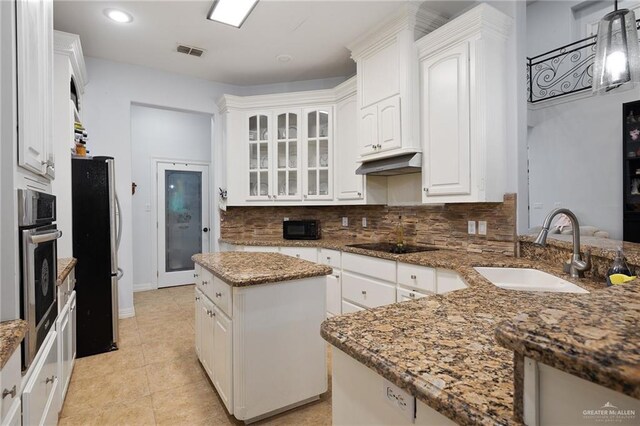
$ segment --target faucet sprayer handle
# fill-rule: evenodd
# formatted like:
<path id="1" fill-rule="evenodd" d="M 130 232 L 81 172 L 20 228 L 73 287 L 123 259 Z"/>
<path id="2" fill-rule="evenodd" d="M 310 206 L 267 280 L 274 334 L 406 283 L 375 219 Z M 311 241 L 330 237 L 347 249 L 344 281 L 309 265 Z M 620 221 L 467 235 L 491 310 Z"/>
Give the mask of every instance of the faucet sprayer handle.
<path id="1" fill-rule="evenodd" d="M 583 272 L 591 269 L 591 249 L 587 249 L 585 252 L 584 260 L 579 260 L 577 259 L 573 261 L 573 264 L 575 268 L 579 271 Z"/>

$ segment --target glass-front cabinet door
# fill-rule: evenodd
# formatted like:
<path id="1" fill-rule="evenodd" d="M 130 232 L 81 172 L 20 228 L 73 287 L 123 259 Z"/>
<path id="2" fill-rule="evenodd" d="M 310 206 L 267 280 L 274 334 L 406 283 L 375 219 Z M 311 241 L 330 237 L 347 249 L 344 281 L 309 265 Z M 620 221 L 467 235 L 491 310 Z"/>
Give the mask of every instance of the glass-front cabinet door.
<path id="1" fill-rule="evenodd" d="M 332 199 L 332 145 L 331 141 L 332 135 L 332 112 L 330 107 L 322 108 L 305 110 L 306 123 L 305 130 L 305 139 L 304 143 L 305 153 L 304 157 L 305 167 L 304 199 Z"/>
<path id="2" fill-rule="evenodd" d="M 248 199 L 253 200 L 267 200 L 271 199 L 272 192 L 270 187 L 271 163 L 270 140 L 270 116 L 265 113 L 259 113 L 248 115 L 248 124 L 249 166 Z M 228 166 L 233 168 L 233 165 Z"/>
<path id="3" fill-rule="evenodd" d="M 276 127 L 277 126 L 274 145 L 275 153 L 275 161 L 274 168 L 275 172 L 274 193 L 274 198 L 278 200 L 301 200 L 301 178 L 300 173 L 301 159 L 299 154 L 300 150 L 300 133 L 298 129 L 300 120 L 300 112 L 285 111 L 285 112 L 275 112 Z"/>

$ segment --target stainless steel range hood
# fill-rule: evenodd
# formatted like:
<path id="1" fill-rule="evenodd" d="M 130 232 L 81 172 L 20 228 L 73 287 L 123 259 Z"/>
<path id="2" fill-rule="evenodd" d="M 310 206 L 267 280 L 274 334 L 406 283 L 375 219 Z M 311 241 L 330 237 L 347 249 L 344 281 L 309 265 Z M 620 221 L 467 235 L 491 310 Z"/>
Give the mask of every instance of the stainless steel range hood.
<path id="1" fill-rule="evenodd" d="M 365 162 L 356 170 L 356 174 L 364 175 L 383 176 L 390 176 L 414 173 L 420 173 L 422 170 L 422 153 L 410 153 L 392 157 Z"/>

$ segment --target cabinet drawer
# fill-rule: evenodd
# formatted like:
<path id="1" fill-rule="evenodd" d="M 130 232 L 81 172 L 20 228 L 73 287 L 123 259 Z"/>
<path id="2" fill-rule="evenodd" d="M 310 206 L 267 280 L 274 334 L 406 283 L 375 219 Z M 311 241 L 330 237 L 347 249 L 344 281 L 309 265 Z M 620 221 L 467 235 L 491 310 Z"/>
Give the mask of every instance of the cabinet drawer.
<path id="1" fill-rule="evenodd" d="M 213 283 L 212 288 L 213 292 L 213 296 L 211 299 L 222 311 L 230 317 L 232 317 L 232 287 L 227 284 L 223 281 L 217 277 L 213 277 Z"/>
<path id="2" fill-rule="evenodd" d="M 279 247 L 267 246 L 245 246 L 243 251 L 254 252 L 274 252 L 276 253 L 280 251 Z"/>
<path id="3" fill-rule="evenodd" d="M 468 288 L 465 282 L 456 272 L 449 270 L 437 269 L 437 293 L 442 294 L 461 289 Z"/>
<path id="4" fill-rule="evenodd" d="M 334 250 L 320 248 L 318 254 L 318 263 L 324 264 L 330 266 L 334 268 L 341 269 L 341 252 Z"/>
<path id="5" fill-rule="evenodd" d="M 212 300 L 214 299 L 214 277 L 212 273 L 203 267 L 200 274 L 201 282 L 201 286 L 200 288 L 203 293 Z"/>
<path id="6" fill-rule="evenodd" d="M 21 372 L 21 351 L 19 346 L 11 356 L 0 373 L 0 393 L 5 391 L 12 392 L 15 390 L 15 395 L 8 395 L 1 400 L 1 404 L 0 419 L 5 419 L 9 412 L 13 403 L 17 400 L 20 400 Z"/>
<path id="7" fill-rule="evenodd" d="M 318 262 L 318 250 L 315 248 L 286 247 L 283 247 L 279 250 L 282 254 L 298 258 L 309 261 L 314 263 Z"/>
<path id="8" fill-rule="evenodd" d="M 419 299 L 427 296 L 427 294 L 424 294 L 414 290 L 401 288 L 397 288 L 397 301 L 400 302 L 411 300 Z"/>
<path id="9" fill-rule="evenodd" d="M 196 263 L 194 266 L 194 282 L 197 288 L 199 288 L 202 292 L 202 273 L 203 269 L 202 266 Z"/>
<path id="10" fill-rule="evenodd" d="M 355 275 L 347 272 L 343 272 L 342 277 L 342 292 L 343 298 L 347 299 L 362 306 L 371 308 L 390 304 L 396 302 L 396 295 L 395 286 L 372 280 L 368 278 Z"/>
<path id="11" fill-rule="evenodd" d="M 346 314 L 360 311 L 364 310 L 363 308 L 343 300 L 342 303 L 342 314 Z"/>
<path id="12" fill-rule="evenodd" d="M 394 261 L 349 253 L 342 253 L 342 269 L 345 271 L 355 272 L 361 274 L 377 278 L 377 279 L 395 283 L 396 279 L 396 262 Z"/>
<path id="13" fill-rule="evenodd" d="M 421 266 L 402 263 L 398 263 L 398 284 L 424 291 L 434 293 L 436 292 L 436 272 L 434 268 L 425 267 Z"/>
<path id="14" fill-rule="evenodd" d="M 58 382 L 57 373 L 57 341 L 58 337 L 56 331 L 52 331 L 49 335 L 45 344 L 41 349 L 40 359 L 37 364 L 33 368 L 29 379 L 22 395 L 23 413 L 23 423 L 28 425 L 44 423 L 51 415 L 51 410 L 57 410 L 57 403 L 55 403 Z"/>

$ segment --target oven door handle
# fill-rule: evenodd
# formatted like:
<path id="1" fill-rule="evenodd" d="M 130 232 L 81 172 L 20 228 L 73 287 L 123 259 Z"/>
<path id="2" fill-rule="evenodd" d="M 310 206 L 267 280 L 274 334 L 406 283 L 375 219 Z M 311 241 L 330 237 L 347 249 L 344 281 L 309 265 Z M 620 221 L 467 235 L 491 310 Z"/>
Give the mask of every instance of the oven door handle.
<path id="1" fill-rule="evenodd" d="M 38 244 L 58 239 L 62 237 L 62 231 L 56 229 L 55 231 L 36 234 L 29 236 L 31 244 Z"/>

